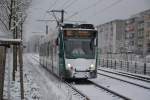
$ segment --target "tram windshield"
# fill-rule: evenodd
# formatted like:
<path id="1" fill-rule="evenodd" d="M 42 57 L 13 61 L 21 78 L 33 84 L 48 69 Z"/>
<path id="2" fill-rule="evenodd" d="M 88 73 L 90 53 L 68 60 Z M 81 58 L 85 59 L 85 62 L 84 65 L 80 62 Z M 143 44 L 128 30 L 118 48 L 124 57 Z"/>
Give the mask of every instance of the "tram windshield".
<path id="1" fill-rule="evenodd" d="M 91 39 L 65 39 L 65 52 L 66 58 L 70 59 L 83 58 L 90 59 L 94 59 L 95 57 L 95 49 Z"/>

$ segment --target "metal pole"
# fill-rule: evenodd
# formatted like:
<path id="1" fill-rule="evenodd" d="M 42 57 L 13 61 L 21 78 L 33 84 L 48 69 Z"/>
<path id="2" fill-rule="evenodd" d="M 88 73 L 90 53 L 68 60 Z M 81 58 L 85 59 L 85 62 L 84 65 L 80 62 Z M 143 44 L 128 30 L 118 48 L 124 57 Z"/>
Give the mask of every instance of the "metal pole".
<path id="1" fill-rule="evenodd" d="M 146 75 L 146 63 L 144 63 L 144 75 Z"/>
<path id="2" fill-rule="evenodd" d="M 63 24 L 64 18 L 64 10 L 62 10 L 61 13 L 61 21 Z"/>

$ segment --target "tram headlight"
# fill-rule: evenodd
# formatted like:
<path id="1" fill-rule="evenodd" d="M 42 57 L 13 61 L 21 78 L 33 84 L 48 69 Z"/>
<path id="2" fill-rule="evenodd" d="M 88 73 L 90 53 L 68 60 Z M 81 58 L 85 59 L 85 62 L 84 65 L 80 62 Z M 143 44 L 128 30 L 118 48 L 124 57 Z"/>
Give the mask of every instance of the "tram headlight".
<path id="1" fill-rule="evenodd" d="M 67 68 L 70 70 L 73 70 L 73 66 L 71 64 L 67 64 Z"/>
<path id="2" fill-rule="evenodd" d="M 90 70 L 95 70 L 95 65 L 93 64 L 90 65 Z"/>
<path id="3" fill-rule="evenodd" d="M 71 66 L 71 64 L 67 64 L 67 67 L 70 68 Z"/>

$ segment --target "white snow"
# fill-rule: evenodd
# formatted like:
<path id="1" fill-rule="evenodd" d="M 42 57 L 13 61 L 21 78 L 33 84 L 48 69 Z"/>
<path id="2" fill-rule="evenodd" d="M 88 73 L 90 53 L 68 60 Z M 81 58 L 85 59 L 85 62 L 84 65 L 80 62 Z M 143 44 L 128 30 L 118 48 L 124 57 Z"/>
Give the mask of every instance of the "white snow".
<path id="1" fill-rule="evenodd" d="M 0 38 L 0 42 L 21 42 L 23 40 L 19 39 L 14 39 L 4 38 Z"/>
<path id="2" fill-rule="evenodd" d="M 98 70 L 99 73 L 105 74 L 105 73 L 109 75 L 110 76 L 120 79 L 122 79 L 126 81 L 128 81 L 132 83 L 134 83 L 145 86 L 150 88 L 150 83 L 138 80 L 130 78 L 127 77 L 114 74 L 105 72 Z"/>
<path id="3" fill-rule="evenodd" d="M 50 100 L 48 99 L 55 100 L 82 100 L 82 98 L 81 97 L 77 95 L 73 95 L 72 90 L 70 88 L 60 81 L 59 81 L 50 74 L 46 69 L 42 68 L 39 64 L 39 62 L 36 62 L 39 60 L 38 55 L 30 54 L 26 54 L 25 56 L 25 60 L 24 64 L 25 63 L 27 67 L 27 69 L 30 69 L 30 74 L 31 72 L 34 81 L 38 86 L 39 84 L 39 88 L 41 93 L 42 99 L 40 100 Z M 34 59 L 32 58 L 33 56 L 34 58 Z M 34 60 L 35 59 L 37 60 Z"/>
<path id="4" fill-rule="evenodd" d="M 20 82 L 19 71 L 16 71 L 16 75 L 15 80 L 17 81 L 12 81 L 12 64 L 13 66 L 12 62 L 13 64 L 12 59 L 12 52 L 11 54 L 9 50 L 8 53 L 6 57 L 6 63 L 5 76 L 4 85 L 5 83 L 4 88 L 4 93 L 3 97 L 4 99 L 13 100 L 20 100 L 20 83 L 19 80 Z"/>
<path id="5" fill-rule="evenodd" d="M 132 99 L 133 100 L 149 100 L 150 96 L 150 90 L 146 89 L 130 84 L 120 81 L 104 76 L 100 75 L 99 74 L 97 79 L 95 79 L 91 80 L 101 85 L 110 89 L 114 91 L 116 91 L 121 94 Z"/>
<path id="6" fill-rule="evenodd" d="M 39 55 L 37 54 L 25 54 L 24 57 L 24 82 L 25 96 L 25 100 L 84 100 L 79 95 L 74 92 L 72 92 L 72 89 L 63 83 L 64 82 L 59 81 L 48 72 L 48 71 L 41 67 L 37 61 L 39 60 Z M 91 80 L 93 81 L 114 91 L 115 91 L 134 100 L 149 100 L 150 96 L 150 90 L 146 89 L 130 84 L 124 82 L 109 78 L 104 76 L 98 75 L 98 78 Z M 16 80 L 14 83 L 12 80 L 12 53 L 8 53 L 7 58 L 6 68 L 5 77 L 4 97 L 4 99 L 15 100 L 21 100 L 20 97 L 20 82 L 19 68 L 16 74 Z M 74 86 L 92 99 L 90 100 L 98 100 L 102 98 L 104 100 L 120 100 L 120 98 L 115 96 L 110 93 L 107 92 L 102 89 L 96 88 L 92 85 L 76 85 Z M 126 80 L 130 81 L 150 87 L 150 84 L 135 80 L 115 75 L 110 74 L 111 76 L 120 78 Z"/>
<path id="7" fill-rule="evenodd" d="M 105 100 L 123 100 L 121 98 L 111 94 L 111 93 L 108 92 L 104 90 L 94 86 L 95 85 L 75 85 L 75 87 L 81 91 L 91 99 L 89 100 L 102 100 L 100 99 Z"/>

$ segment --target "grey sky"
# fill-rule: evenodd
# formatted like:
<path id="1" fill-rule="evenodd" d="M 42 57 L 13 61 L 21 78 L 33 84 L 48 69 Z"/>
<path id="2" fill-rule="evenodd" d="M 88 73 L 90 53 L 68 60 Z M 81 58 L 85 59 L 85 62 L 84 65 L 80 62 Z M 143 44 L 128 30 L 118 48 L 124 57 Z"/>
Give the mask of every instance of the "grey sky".
<path id="1" fill-rule="evenodd" d="M 54 29 L 56 24 L 54 23 L 56 22 L 49 22 L 45 23 L 36 21 L 39 19 L 51 19 L 52 17 L 52 16 L 46 13 L 45 14 L 46 10 L 51 9 L 60 9 L 65 8 L 66 13 L 65 14 L 65 18 L 69 18 L 72 15 L 76 15 L 72 17 L 68 20 L 76 20 L 85 21 L 88 23 L 92 23 L 96 25 L 100 24 L 116 19 L 124 19 L 129 17 L 132 15 L 147 9 L 150 9 L 150 0 L 33 0 L 31 7 L 29 9 L 28 13 L 29 13 L 25 27 L 26 36 L 28 37 L 32 35 L 33 34 L 32 32 L 44 32 L 45 30 L 45 24 L 47 24 L 51 27 L 50 31 Z M 35 34 L 42 34 L 40 33 L 34 33 Z"/>

